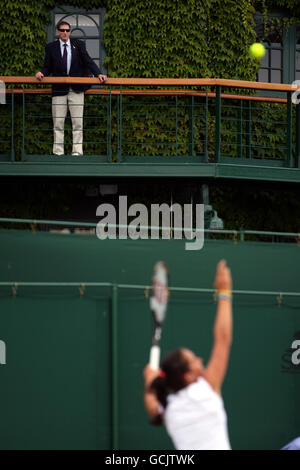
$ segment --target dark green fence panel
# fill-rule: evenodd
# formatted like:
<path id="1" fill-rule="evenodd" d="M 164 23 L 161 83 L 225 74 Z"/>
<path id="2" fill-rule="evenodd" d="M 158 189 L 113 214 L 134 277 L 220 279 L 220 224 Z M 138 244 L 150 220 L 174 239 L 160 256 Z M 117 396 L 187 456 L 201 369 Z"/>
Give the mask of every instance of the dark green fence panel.
<path id="1" fill-rule="evenodd" d="M 233 449 L 278 449 L 300 433 L 299 405 L 300 369 L 291 363 L 291 344 L 300 332 L 299 260 L 300 248 L 295 244 L 220 241 L 206 240 L 202 250 L 193 252 L 184 251 L 184 240 L 114 240 L 100 241 L 94 236 L 71 234 L 67 235 L 9 230 L 1 230 L 0 237 L 2 252 L 0 263 L 0 339 L 6 343 L 7 362 L 0 365 L 0 447 L 4 449 L 26 448 L 88 449 L 172 449 L 172 445 L 163 428 L 150 427 L 143 405 L 142 371 L 148 359 L 152 330 L 146 286 L 150 285 L 152 268 L 155 261 L 162 259 L 169 263 L 171 287 L 212 289 L 215 266 L 220 257 L 225 257 L 232 269 L 235 290 L 258 291 L 266 294 L 234 294 L 234 339 L 229 369 L 223 388 L 223 394 L 228 416 L 230 437 Z M 212 292 L 172 291 L 162 342 L 163 354 L 177 346 L 185 346 L 197 351 L 207 362 L 212 344 L 212 330 L 216 307 Z M 77 282 L 72 286 L 12 286 L 21 282 Z M 107 282 L 110 286 L 80 285 L 89 282 Z"/>
<path id="2" fill-rule="evenodd" d="M 0 423 L 1 449 L 86 449 L 109 448 L 111 444 L 110 437 L 110 391 L 108 385 L 110 381 L 110 366 L 106 359 L 110 356 L 109 325 L 109 307 L 107 298 L 97 300 L 86 298 L 80 300 L 69 291 L 59 295 L 39 295 L 36 290 L 30 294 L 27 290 L 16 298 L 1 298 L 0 335 L 7 345 L 7 365 L 2 365 L 0 370 L 1 382 L 0 402 L 1 418 Z"/>

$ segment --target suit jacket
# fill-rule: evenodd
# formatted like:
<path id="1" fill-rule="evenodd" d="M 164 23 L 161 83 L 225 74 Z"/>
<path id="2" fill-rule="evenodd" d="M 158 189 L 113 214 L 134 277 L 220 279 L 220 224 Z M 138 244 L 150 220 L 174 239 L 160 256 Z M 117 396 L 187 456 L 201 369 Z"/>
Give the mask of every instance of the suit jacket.
<path id="1" fill-rule="evenodd" d="M 64 71 L 59 40 L 50 43 L 45 46 L 45 52 L 44 65 L 41 71 L 44 76 L 60 76 L 81 77 L 86 75 L 86 69 L 87 69 L 97 76 L 102 72 L 87 53 L 85 43 L 79 40 L 70 39 L 72 48 L 71 67 L 70 65 L 69 75 Z M 66 84 L 56 85 L 56 84 L 52 86 L 52 96 L 60 96 L 68 94 L 70 86 Z M 77 93 L 85 91 L 88 88 L 87 85 L 72 85 L 72 89 Z"/>

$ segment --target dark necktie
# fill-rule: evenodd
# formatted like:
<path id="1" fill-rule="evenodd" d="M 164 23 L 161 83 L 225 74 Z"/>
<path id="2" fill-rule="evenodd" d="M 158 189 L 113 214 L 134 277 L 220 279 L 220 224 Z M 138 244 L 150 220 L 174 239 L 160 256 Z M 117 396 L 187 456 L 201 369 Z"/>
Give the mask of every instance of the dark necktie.
<path id="1" fill-rule="evenodd" d="M 64 50 L 62 59 L 63 63 L 64 70 L 67 75 L 67 44 L 64 44 Z"/>

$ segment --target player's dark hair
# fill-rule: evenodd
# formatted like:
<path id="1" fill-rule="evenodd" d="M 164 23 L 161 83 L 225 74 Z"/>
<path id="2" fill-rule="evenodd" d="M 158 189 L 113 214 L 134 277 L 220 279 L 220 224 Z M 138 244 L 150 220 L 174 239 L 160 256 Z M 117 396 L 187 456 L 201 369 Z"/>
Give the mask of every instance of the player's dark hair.
<path id="1" fill-rule="evenodd" d="M 71 25 L 66 21 L 62 20 L 57 24 L 56 28 L 57 30 L 63 25 L 68 25 L 68 26 L 71 30 Z"/>
<path id="2" fill-rule="evenodd" d="M 170 393 L 179 391 L 185 387 L 186 385 L 183 375 L 188 371 L 188 364 L 182 352 L 182 349 L 179 348 L 168 354 L 163 361 L 161 368 L 163 372 L 163 376 L 156 377 L 150 386 L 150 390 L 154 392 L 162 406 L 165 408 L 167 404 L 167 397 Z M 151 424 L 156 425 L 162 425 L 162 416 L 159 415 L 151 421 Z"/>

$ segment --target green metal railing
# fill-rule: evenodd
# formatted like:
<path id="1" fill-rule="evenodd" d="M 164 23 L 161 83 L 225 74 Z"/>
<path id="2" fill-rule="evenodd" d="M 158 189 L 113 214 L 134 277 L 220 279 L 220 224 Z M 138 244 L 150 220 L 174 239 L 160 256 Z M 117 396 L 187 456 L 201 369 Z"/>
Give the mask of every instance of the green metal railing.
<path id="1" fill-rule="evenodd" d="M 300 246 L 300 233 L 290 232 L 280 232 L 248 230 L 242 229 L 238 230 L 220 229 L 203 229 L 204 235 L 214 235 L 218 237 L 227 238 L 231 239 L 234 243 L 246 241 L 246 237 L 250 241 L 263 241 L 267 240 L 272 242 L 285 241 L 296 243 Z M 67 221 L 47 220 L 26 219 L 18 218 L 0 218 L 0 226 L 7 225 L 9 227 L 15 224 L 18 229 L 23 229 L 23 226 L 29 226 L 29 229 L 33 232 L 37 231 L 37 229 L 40 225 L 40 231 L 50 231 L 52 227 L 62 227 L 70 229 L 70 236 L 74 233 L 74 229 L 82 230 L 87 229 L 91 230 L 90 234 L 95 235 L 96 233 L 97 223 Z M 162 232 L 167 229 L 170 234 L 170 238 L 173 238 L 176 231 L 182 231 L 183 228 L 156 226 L 139 226 L 139 230 L 159 230 Z M 112 227 L 118 229 L 128 229 L 129 225 L 113 224 L 106 224 L 107 227 Z M 194 233 L 200 229 L 192 228 L 189 230 Z M 186 227 L 185 232 L 189 231 Z"/>
<path id="2" fill-rule="evenodd" d="M 85 153 L 80 160 L 71 157 L 72 129 L 70 118 L 65 121 L 65 156 L 56 161 L 79 162 L 90 161 L 97 162 L 193 162 L 264 164 L 292 168 L 300 168 L 300 104 L 292 105 L 292 93 L 295 87 L 289 85 L 209 79 L 109 79 L 104 87 L 88 91 L 85 96 L 83 141 Z M 55 161 L 52 154 L 53 132 L 50 89 L 27 87 L 39 85 L 33 77 L 0 77 L 9 86 L 7 104 L 1 106 L 0 127 L 1 158 L 20 161 Z M 96 78 L 44 78 L 43 84 L 58 83 L 98 83 Z M 261 97 L 261 90 L 278 91 L 280 98 Z"/>
<path id="3" fill-rule="evenodd" d="M 52 148 L 53 144 L 53 131 L 51 103 L 51 97 L 48 95 L 30 94 L 26 93 L 23 86 L 22 101 L 22 136 L 21 161 L 40 160 L 42 156 L 53 154 Z M 103 96 L 97 96 L 89 95 L 85 96 L 84 113 L 83 123 L 84 123 L 83 133 L 85 141 L 85 158 L 97 156 L 97 160 L 110 162 L 112 160 L 111 149 L 111 126 L 112 122 L 111 115 L 111 96 L 109 93 Z M 68 155 L 70 160 L 72 149 L 72 129 L 71 116 L 67 114 L 65 122 L 65 134 L 64 139 L 65 155 Z"/>

